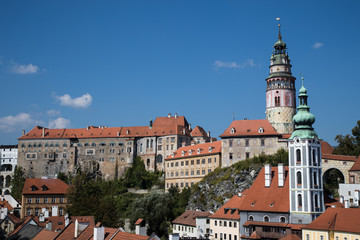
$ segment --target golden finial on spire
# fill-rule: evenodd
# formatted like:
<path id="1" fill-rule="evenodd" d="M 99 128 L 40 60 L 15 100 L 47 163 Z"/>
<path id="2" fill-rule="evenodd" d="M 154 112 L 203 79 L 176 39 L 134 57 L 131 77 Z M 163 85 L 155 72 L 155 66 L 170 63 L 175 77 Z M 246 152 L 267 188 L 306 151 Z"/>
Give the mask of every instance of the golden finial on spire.
<path id="1" fill-rule="evenodd" d="M 280 29 L 281 25 L 280 22 L 280 18 L 276 18 L 276 21 L 279 21 L 278 28 L 279 26 L 279 36 L 278 37 L 280 41 L 281 39 L 281 33 Z"/>

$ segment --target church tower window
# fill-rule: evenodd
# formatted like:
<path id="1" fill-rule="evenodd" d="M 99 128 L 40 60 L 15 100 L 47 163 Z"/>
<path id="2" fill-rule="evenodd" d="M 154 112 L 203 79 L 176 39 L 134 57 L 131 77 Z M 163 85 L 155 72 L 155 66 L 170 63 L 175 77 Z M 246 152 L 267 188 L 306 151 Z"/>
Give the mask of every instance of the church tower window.
<path id="1" fill-rule="evenodd" d="M 302 175 L 300 171 L 298 171 L 297 174 L 297 185 L 302 185 Z"/>
<path id="2" fill-rule="evenodd" d="M 301 162 L 301 151 L 302 150 L 298 149 L 296 151 L 296 163 L 300 164 Z"/>
<path id="3" fill-rule="evenodd" d="M 303 195 L 299 194 L 297 196 L 298 203 L 298 207 L 302 207 L 302 196 Z"/>

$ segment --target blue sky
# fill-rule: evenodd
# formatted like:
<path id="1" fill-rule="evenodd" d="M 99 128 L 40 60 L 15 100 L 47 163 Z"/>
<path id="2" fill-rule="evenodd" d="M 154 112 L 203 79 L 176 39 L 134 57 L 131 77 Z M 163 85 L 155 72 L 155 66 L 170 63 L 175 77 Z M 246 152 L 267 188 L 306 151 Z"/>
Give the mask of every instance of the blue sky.
<path id="1" fill-rule="evenodd" d="M 287 43 L 289 53 L 293 66 L 293 74 L 297 79 L 297 91 L 301 86 L 300 73 L 304 74 L 311 112 L 316 116 L 315 129 L 320 137 L 335 145 L 335 135 L 350 133 L 360 116 L 360 76 L 358 72 L 360 65 L 360 17 L 359 13 L 360 1 L 258 1 L 39 1 L 0 1 L 0 79 L 1 83 L 0 144 L 16 144 L 22 129 L 30 130 L 36 125 L 52 127 L 82 128 L 88 125 L 125 126 L 142 126 L 148 124 L 150 117 L 165 116 L 169 113 L 184 115 L 193 126 L 200 125 L 217 137 L 231 124 L 234 112 L 236 119 L 265 119 L 265 79 L 269 73 L 268 65 L 273 45 L 277 39 L 277 17 L 281 18 L 283 40 Z"/>

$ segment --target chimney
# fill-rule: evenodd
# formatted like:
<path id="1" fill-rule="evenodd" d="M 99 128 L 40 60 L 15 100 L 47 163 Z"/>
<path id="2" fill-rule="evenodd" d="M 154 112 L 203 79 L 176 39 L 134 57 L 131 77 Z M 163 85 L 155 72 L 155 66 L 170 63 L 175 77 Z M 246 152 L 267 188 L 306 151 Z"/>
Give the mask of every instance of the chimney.
<path id="1" fill-rule="evenodd" d="M 39 216 L 39 222 L 44 222 L 45 220 L 44 214 L 42 213 L 40 213 Z"/>
<path id="2" fill-rule="evenodd" d="M 279 187 L 283 187 L 284 185 L 285 176 L 284 165 L 281 163 L 279 163 L 278 166 L 278 185 Z"/>
<path id="3" fill-rule="evenodd" d="M 79 233 L 79 224 L 77 219 L 76 218 L 75 225 L 74 238 L 77 238 Z"/>
<path id="4" fill-rule="evenodd" d="M 171 117 L 171 113 L 169 113 L 168 116 L 169 119 Z"/>
<path id="5" fill-rule="evenodd" d="M 152 129 L 153 123 L 152 117 L 151 119 L 150 117 L 149 128 L 150 129 Z"/>
<path id="6" fill-rule="evenodd" d="M 345 200 L 345 208 L 349 208 L 349 200 Z"/>
<path id="7" fill-rule="evenodd" d="M 87 127 L 87 131 L 88 131 L 90 127 L 88 125 Z"/>
<path id="8" fill-rule="evenodd" d="M 45 137 L 45 128 L 42 128 L 42 137 Z"/>
<path id="9" fill-rule="evenodd" d="M 270 187 L 271 183 L 271 179 L 272 181 L 271 176 L 272 178 L 271 173 L 271 168 L 270 164 L 266 164 L 265 167 L 265 187 Z"/>
<path id="10" fill-rule="evenodd" d="M 24 137 L 25 134 L 25 130 L 22 130 L 22 134 Z"/>
<path id="11" fill-rule="evenodd" d="M 177 113 L 175 113 L 175 119 L 179 118 L 178 117 Z"/>
<path id="12" fill-rule="evenodd" d="M 192 131 L 191 124 L 189 124 L 189 131 Z"/>
<path id="13" fill-rule="evenodd" d="M 238 195 L 238 197 L 242 197 L 242 192 L 239 192 Z"/>
<path id="14" fill-rule="evenodd" d="M 70 221 L 67 213 L 64 218 L 65 218 L 65 227 L 69 225 L 69 221 Z"/>
<path id="15" fill-rule="evenodd" d="M 52 223 L 49 219 L 49 221 L 47 221 L 46 226 L 45 226 L 47 230 L 52 231 Z"/>
<path id="16" fill-rule="evenodd" d="M 105 233 L 104 228 L 103 226 L 99 227 L 100 226 L 95 226 L 94 229 L 94 235 L 93 239 L 96 240 L 104 240 L 104 237 Z"/>
<path id="17" fill-rule="evenodd" d="M 120 136 L 120 132 L 118 130 L 117 134 L 118 138 Z"/>
<path id="18" fill-rule="evenodd" d="M 341 195 L 340 198 L 340 203 L 344 204 L 344 196 Z"/>
<path id="19" fill-rule="evenodd" d="M 210 139 L 210 131 L 209 132 L 208 130 L 207 135 Z"/>

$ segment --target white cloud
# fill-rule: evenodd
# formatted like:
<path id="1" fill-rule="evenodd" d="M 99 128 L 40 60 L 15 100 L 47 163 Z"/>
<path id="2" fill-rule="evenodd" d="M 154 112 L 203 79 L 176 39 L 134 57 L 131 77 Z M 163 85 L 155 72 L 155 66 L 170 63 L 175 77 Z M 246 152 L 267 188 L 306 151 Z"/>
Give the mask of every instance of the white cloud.
<path id="1" fill-rule="evenodd" d="M 314 49 L 318 49 L 324 46 L 324 44 L 320 42 L 316 42 L 313 46 Z"/>
<path id="2" fill-rule="evenodd" d="M 39 72 L 40 68 L 38 66 L 31 64 L 25 65 L 21 65 L 16 63 L 12 63 L 11 71 L 18 74 L 33 74 Z"/>
<path id="3" fill-rule="evenodd" d="M 247 59 L 242 63 L 233 62 L 219 61 L 220 60 L 215 61 L 214 66 L 217 68 L 223 68 L 221 67 L 228 68 L 237 68 L 242 69 L 246 67 L 252 67 L 256 66 L 253 59 Z"/>
<path id="4" fill-rule="evenodd" d="M 59 101 L 61 106 L 68 106 L 78 108 L 86 108 L 90 106 L 92 102 L 92 97 L 88 92 L 80 97 L 76 98 L 70 98 L 72 97 L 68 94 L 66 94 L 62 96 L 55 96 Z"/>
<path id="5" fill-rule="evenodd" d="M 47 115 L 52 116 L 59 116 L 60 114 L 60 112 L 61 111 L 52 109 L 47 111 Z"/>
<path id="6" fill-rule="evenodd" d="M 7 132 L 12 132 L 21 130 L 21 128 L 37 125 L 35 124 L 42 125 L 42 122 L 31 118 L 30 114 L 26 113 L 20 113 L 15 116 L 8 116 L 0 118 L 0 131 Z"/>
<path id="7" fill-rule="evenodd" d="M 51 128 L 59 129 L 64 128 L 69 128 L 71 124 L 70 120 L 69 119 L 65 119 L 65 118 L 60 117 L 56 119 L 54 119 L 49 121 L 48 127 Z"/>

